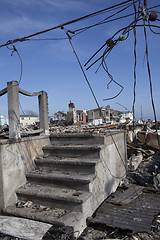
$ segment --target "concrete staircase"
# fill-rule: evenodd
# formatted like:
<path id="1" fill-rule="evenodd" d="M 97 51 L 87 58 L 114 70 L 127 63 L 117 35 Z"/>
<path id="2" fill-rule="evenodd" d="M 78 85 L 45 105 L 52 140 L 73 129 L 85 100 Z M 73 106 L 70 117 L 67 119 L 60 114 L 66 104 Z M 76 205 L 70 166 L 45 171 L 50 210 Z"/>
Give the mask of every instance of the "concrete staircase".
<path id="1" fill-rule="evenodd" d="M 7 214 L 44 222 L 59 226 L 70 226 L 75 236 L 78 236 L 83 231 L 86 226 L 86 218 L 92 215 L 95 210 L 110 193 L 115 190 L 119 182 L 110 175 L 105 165 L 108 160 L 110 161 L 109 157 L 105 159 L 105 155 L 107 154 L 107 146 L 113 146 L 113 142 L 106 146 L 106 136 L 88 134 L 82 134 L 60 134 L 56 135 L 52 134 L 50 138 L 51 145 L 43 147 L 44 156 L 38 156 L 35 160 L 36 168 L 31 172 L 26 174 L 27 182 L 24 186 L 20 187 L 16 192 L 18 200 L 17 206 L 14 206 L 4 209 L 4 213 Z M 106 166 L 110 168 L 113 163 Z"/>

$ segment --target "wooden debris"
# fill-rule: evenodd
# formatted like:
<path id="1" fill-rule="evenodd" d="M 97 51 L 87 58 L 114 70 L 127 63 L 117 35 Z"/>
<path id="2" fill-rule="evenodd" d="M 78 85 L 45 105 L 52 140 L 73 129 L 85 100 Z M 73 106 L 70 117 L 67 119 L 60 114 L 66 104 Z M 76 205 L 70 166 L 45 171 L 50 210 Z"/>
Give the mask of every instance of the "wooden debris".
<path id="1" fill-rule="evenodd" d="M 30 240 L 39 240 L 43 238 L 43 237 L 46 233 L 52 226 L 51 224 L 48 224 L 36 221 L 16 217 L 0 216 L 0 232 L 7 235 L 19 238 Z"/>
<path id="2" fill-rule="evenodd" d="M 131 230 L 139 233 L 142 232 L 150 232 L 152 223 L 154 219 L 159 213 L 160 209 L 159 192 L 148 192 L 144 193 L 142 188 L 137 188 L 136 192 L 138 196 L 130 194 L 134 191 L 131 185 L 131 191 L 128 187 L 127 193 L 121 189 L 120 189 L 115 193 L 115 197 L 111 204 L 111 199 L 105 201 L 98 209 L 94 217 L 88 218 L 88 222 L 98 224 L 106 225 L 110 227 Z M 119 201 L 117 200 L 119 196 Z M 121 205 L 117 205 L 117 203 L 120 204 Z"/>
<path id="3" fill-rule="evenodd" d="M 126 190 L 117 195 L 115 195 L 115 197 L 110 200 L 108 200 L 108 202 L 118 205 L 124 205 L 129 203 L 135 199 L 141 194 L 143 193 L 143 191 L 144 187 L 135 185 L 133 185 Z"/>
<path id="4" fill-rule="evenodd" d="M 127 148 L 130 148 L 136 151 L 137 152 L 141 152 L 147 157 L 151 155 L 145 150 L 141 148 L 130 145 L 127 144 Z"/>

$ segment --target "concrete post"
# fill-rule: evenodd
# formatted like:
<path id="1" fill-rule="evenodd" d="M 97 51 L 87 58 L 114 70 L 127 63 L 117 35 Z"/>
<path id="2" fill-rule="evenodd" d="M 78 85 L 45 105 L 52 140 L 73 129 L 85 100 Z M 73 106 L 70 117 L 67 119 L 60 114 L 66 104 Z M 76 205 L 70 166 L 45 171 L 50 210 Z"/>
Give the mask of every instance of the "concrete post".
<path id="1" fill-rule="evenodd" d="M 49 134 L 48 116 L 48 97 L 46 92 L 44 91 L 42 91 L 42 94 L 38 96 L 39 102 L 39 116 L 40 124 L 40 128 L 44 129 L 45 134 Z"/>
<path id="2" fill-rule="evenodd" d="M 17 81 L 12 81 L 7 83 L 8 102 L 8 110 L 9 128 L 9 138 L 14 139 L 19 139 L 21 137 L 20 132 L 20 122 L 19 105 L 19 85 Z"/>

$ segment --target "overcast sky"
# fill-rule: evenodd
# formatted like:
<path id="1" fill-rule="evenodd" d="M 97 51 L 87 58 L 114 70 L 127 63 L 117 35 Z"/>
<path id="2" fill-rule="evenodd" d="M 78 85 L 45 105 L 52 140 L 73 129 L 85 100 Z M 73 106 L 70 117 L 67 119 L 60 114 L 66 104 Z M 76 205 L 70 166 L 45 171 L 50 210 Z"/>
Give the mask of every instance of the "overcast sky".
<path id="1" fill-rule="evenodd" d="M 52 115 L 57 111 L 67 111 L 69 102 L 70 101 L 74 102 L 77 110 L 84 109 L 88 110 L 97 107 L 72 50 L 68 40 L 37 41 L 34 40 L 16 43 L 15 45 L 22 59 L 23 65 L 23 73 L 20 88 L 30 92 L 34 92 L 43 90 L 48 93 L 49 105 L 49 114 Z M 31 0 L 0 0 L 1 5 L 0 12 L 0 45 L 12 39 L 23 37 L 66 22 L 113 5 L 122 2 L 124 0 Z M 109 71 L 117 82 L 125 87 L 120 95 L 115 99 L 108 101 L 103 101 L 103 99 L 112 97 L 118 93 L 121 88 L 112 82 L 107 90 L 107 85 L 110 80 L 107 74 L 102 68 L 95 74 L 100 62 L 96 64 L 86 72 L 88 78 L 101 107 L 109 105 L 113 108 L 120 110 L 126 110 L 116 104 L 116 101 L 132 111 L 134 77 L 133 73 L 134 69 L 134 44 L 133 31 L 131 31 L 127 40 L 123 41 L 116 45 L 106 60 Z M 74 37 L 72 42 L 83 66 L 87 61 L 115 32 L 131 23 L 134 19 L 134 14 L 132 16 L 116 21 L 97 26 Z M 140 110 L 142 105 L 144 119 L 153 118 L 153 114 L 150 95 L 149 82 L 146 63 L 144 33 L 143 26 L 137 29 L 137 75 L 136 98 L 136 118 L 140 118 Z M 154 98 L 158 119 L 160 119 L 160 69 L 159 65 L 160 47 L 160 35 L 152 33 L 147 27 L 149 54 Z M 6 88 L 7 82 L 14 80 L 19 81 L 21 68 L 20 67 L 20 60 L 15 52 L 11 57 L 12 51 L 4 47 L 0 49 L 0 89 Z M 65 28 L 73 31 L 86 26 L 91 25 L 100 21 L 112 14 L 120 10 L 120 8 L 115 10 L 67 26 Z M 23 111 L 30 110 L 38 112 L 38 101 L 36 97 L 28 97 L 20 96 L 20 101 Z M 64 30 L 59 29 L 38 36 L 31 39 L 50 38 L 66 38 Z M 0 98 L 0 114 L 7 116 L 7 95 Z M 115 16 L 117 17 L 124 16 L 134 12 L 133 5 L 126 10 Z M 159 0 L 148 0 L 148 8 L 159 4 Z M 157 21 L 152 23 L 158 26 L 160 22 Z M 153 29 L 157 32 L 160 31 L 157 27 Z M 160 12 L 160 7 L 154 9 Z"/>

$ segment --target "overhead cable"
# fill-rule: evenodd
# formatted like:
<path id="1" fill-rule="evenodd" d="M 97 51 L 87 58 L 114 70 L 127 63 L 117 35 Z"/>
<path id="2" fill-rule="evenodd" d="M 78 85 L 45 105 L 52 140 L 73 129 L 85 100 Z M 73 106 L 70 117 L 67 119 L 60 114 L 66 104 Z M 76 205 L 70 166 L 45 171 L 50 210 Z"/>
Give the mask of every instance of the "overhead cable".
<path id="1" fill-rule="evenodd" d="M 126 7 L 122 9 L 121 9 L 115 13 L 111 15 L 97 23 L 89 26 L 85 27 L 75 30 L 74 29 L 75 32 L 84 31 L 96 26 L 99 25 L 110 22 L 112 22 L 112 21 L 120 19 L 120 18 L 112 19 L 108 21 L 107 20 L 120 13 L 121 12 L 122 12 L 131 6 L 133 4 L 128 4 L 130 5 Z M 126 15 L 121 18 L 123 18 L 128 17 L 128 15 Z M 134 14 L 129 14 L 129 16 L 133 15 Z"/>
<path id="2" fill-rule="evenodd" d="M 109 86 L 112 81 L 122 89 L 119 91 L 119 93 L 112 97 L 105 99 L 102 100 L 104 101 L 111 100 L 116 98 L 120 95 L 124 88 L 123 86 L 118 83 L 118 82 L 114 80 L 112 75 L 109 73 L 107 65 L 105 61 L 104 56 L 102 60 L 102 65 L 104 69 L 107 73 L 109 77 L 109 78 L 112 80 L 108 83 L 107 88 L 109 88 Z"/>
<path id="3" fill-rule="evenodd" d="M 67 36 L 70 44 L 72 48 L 73 52 L 75 55 L 77 60 L 82 72 L 89 87 L 93 96 L 97 106 L 99 110 L 100 111 L 103 118 L 105 120 L 104 116 L 103 116 L 101 108 L 95 95 L 93 90 L 85 73 L 81 63 L 77 54 L 73 46 L 71 39 L 72 39 L 70 35 L 68 33 L 68 31 L 67 31 L 63 28 L 64 29 Z M 107 126 L 107 128 L 109 132 L 113 142 L 115 146 L 118 153 L 126 171 L 124 175 L 119 177 L 115 176 L 114 177 L 114 178 L 121 179 L 126 175 L 127 169 L 126 164 L 124 162 L 120 152 L 117 145 L 109 128 Z"/>
<path id="4" fill-rule="evenodd" d="M 132 109 L 133 113 L 133 133 L 134 131 L 135 115 L 135 109 L 136 93 L 136 74 L 137 58 L 137 54 L 136 49 L 137 45 L 136 30 L 135 25 L 136 27 L 137 20 L 136 22 L 137 16 L 136 6 L 134 1 L 135 0 L 133 0 L 133 4 L 135 12 L 135 16 L 133 29 L 134 37 L 134 86 L 133 101 Z M 140 3 L 139 4 L 140 6 Z"/>
<path id="5" fill-rule="evenodd" d="M 157 118 L 156 113 L 154 102 L 153 96 L 152 83 L 151 74 L 149 60 L 148 47 L 147 34 L 146 30 L 145 21 L 144 22 L 144 32 L 145 40 L 146 50 L 146 54 L 147 66 L 149 79 L 150 87 L 150 92 L 152 105 L 154 116 L 156 128 L 157 136 L 158 144 L 160 147 L 160 142 L 158 134 Z"/>
<path id="6" fill-rule="evenodd" d="M 21 42 L 25 41 L 25 40 L 38 35 L 49 32 L 50 31 L 60 28 L 64 26 L 65 26 L 75 23 L 79 21 L 84 20 L 97 15 L 100 14 L 101 14 L 110 9 L 113 9 L 119 6 L 121 6 L 132 1 L 133 0 L 128 0 L 126 1 L 125 1 L 121 3 L 114 5 L 98 11 L 92 13 L 76 19 L 72 20 L 56 26 L 48 29 L 43 30 L 33 34 L 20 38 L 15 39 L 13 40 L 9 40 L 7 43 L 0 45 L 0 48 L 6 46 L 10 45 L 16 42 Z"/>

